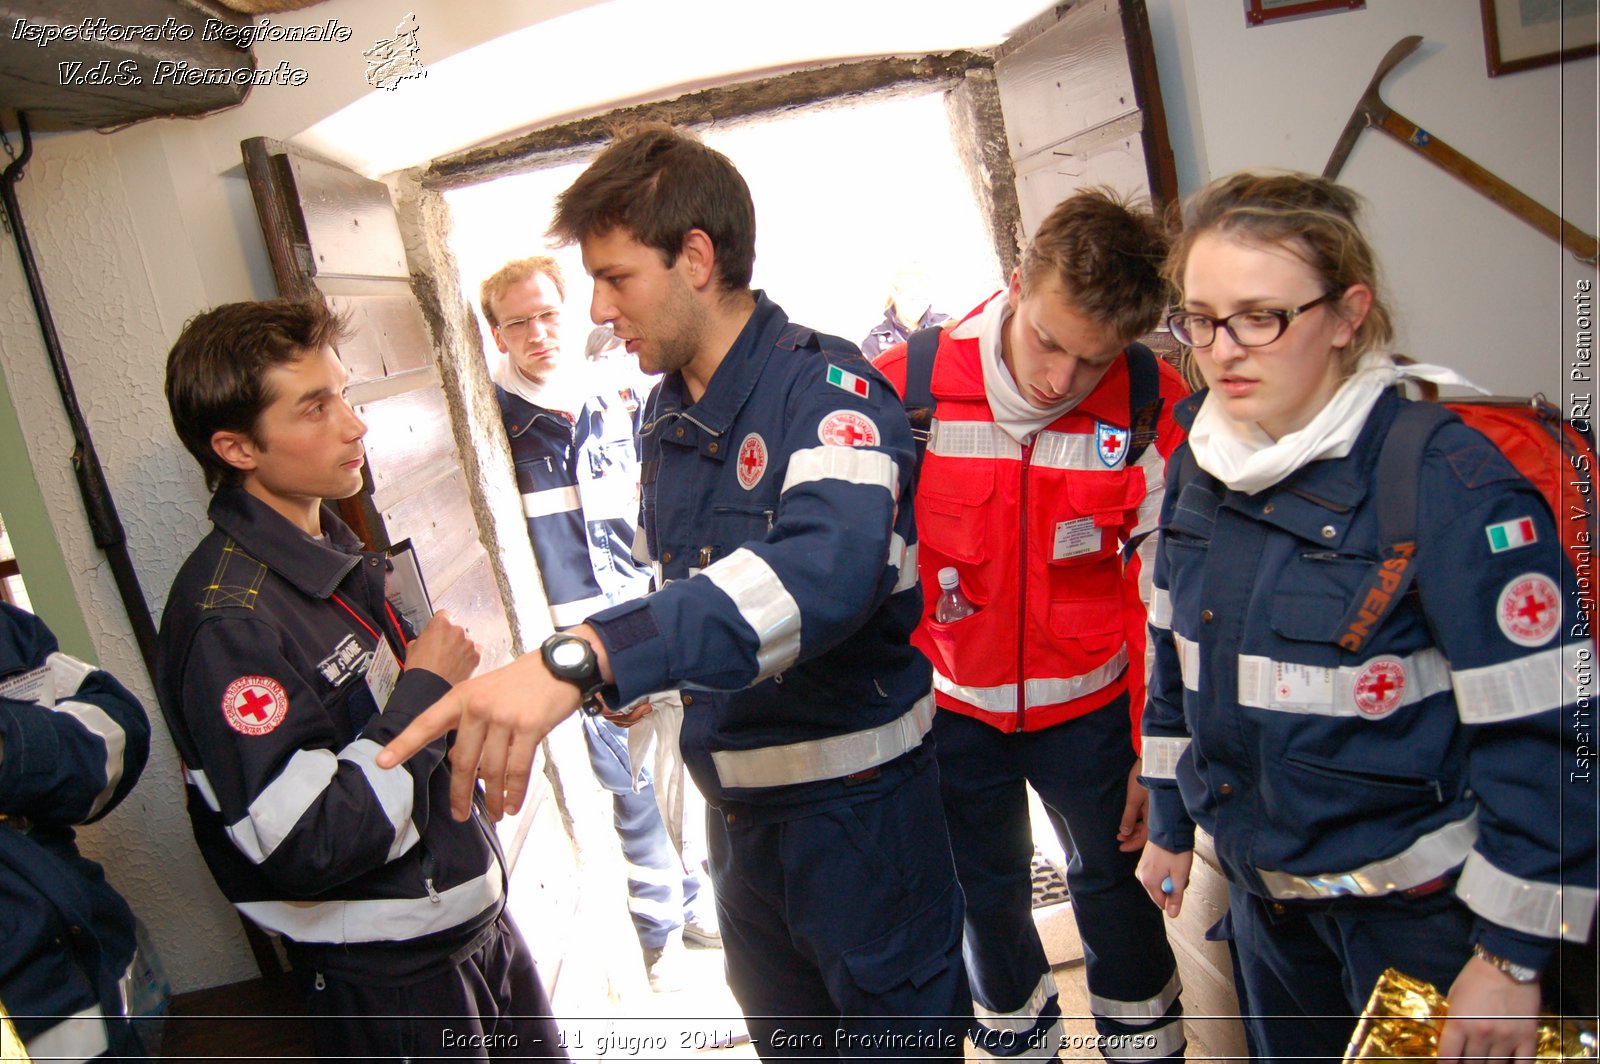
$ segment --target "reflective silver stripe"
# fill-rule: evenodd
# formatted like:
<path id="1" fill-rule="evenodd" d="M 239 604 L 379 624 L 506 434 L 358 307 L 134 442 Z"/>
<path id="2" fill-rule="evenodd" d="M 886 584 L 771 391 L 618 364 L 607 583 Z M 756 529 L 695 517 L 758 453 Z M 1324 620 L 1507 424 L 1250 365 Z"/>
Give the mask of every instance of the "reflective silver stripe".
<path id="1" fill-rule="evenodd" d="M 293 829 L 308 808 L 320 797 L 337 770 L 337 758 L 331 750 L 298 750 L 280 772 L 252 801 L 244 819 L 227 826 L 226 831 L 238 849 L 254 863 L 261 864 Z"/>
<path id="2" fill-rule="evenodd" d="M 104 768 L 106 783 L 91 805 L 90 816 L 99 813 L 109 802 L 122 776 L 126 738 L 124 730 L 111 716 L 98 706 L 85 702 L 68 700 L 57 702 L 50 710 L 72 717 L 86 730 L 98 737 L 103 743 L 105 751 Z"/>
<path id="3" fill-rule="evenodd" d="M 1096 435 L 1078 433 L 1070 434 L 1045 430 L 1038 433 L 1034 440 L 1031 463 L 1035 467 L 1096 472 L 1105 472 L 1122 467 L 1123 459 L 1120 455 L 1115 465 L 1107 466 L 1098 456 L 1098 441 Z"/>
<path id="4" fill-rule="evenodd" d="M 425 895 L 417 898 L 308 901 L 263 901 L 235 903 L 237 910 L 264 927 L 303 943 L 331 943 L 384 941 L 401 941 L 459 926 L 497 904 L 504 893 L 498 864 L 482 876 L 438 893 L 437 901 Z"/>
<path id="5" fill-rule="evenodd" d="M 1058 1017 L 1043 1036 L 1031 1041 L 1028 1036 L 1033 1032 L 1047 1003 L 1059 994 L 1052 974 L 1046 971 L 1027 1000 L 1014 1012 L 998 1012 L 987 1008 L 974 998 L 973 1004 L 974 1016 L 978 1023 L 987 1030 L 1010 1033 L 1013 1037 L 1007 1041 L 1015 1051 L 1004 1055 L 990 1052 L 975 1044 L 972 1060 L 984 1061 L 1048 1060 L 1055 1058 L 1062 1043 L 1063 1021 Z"/>
<path id="6" fill-rule="evenodd" d="M 855 447 L 819 446 L 798 450 L 790 455 L 784 481 L 780 494 L 807 483 L 832 480 L 884 488 L 892 497 L 897 493 L 898 471 L 896 463 L 884 452 Z"/>
<path id="7" fill-rule="evenodd" d="M 413 820 L 414 780 L 404 765 L 391 769 L 383 769 L 376 765 L 376 756 L 381 748 L 374 740 L 357 739 L 340 752 L 338 759 L 356 765 L 361 771 L 385 815 L 394 828 L 395 836 L 385 860 L 393 860 L 404 853 L 420 839 Z"/>
<path id="8" fill-rule="evenodd" d="M 1141 774 L 1155 779 L 1174 779 L 1178 762 L 1192 740 L 1188 737 L 1172 737 L 1145 735 L 1142 740 L 1142 757 Z"/>
<path id="9" fill-rule="evenodd" d="M 1183 685 L 1189 691 L 1198 691 L 1200 687 L 1200 649 L 1199 644 L 1184 637 L 1173 631 L 1172 640 L 1178 656 Z"/>
<path id="10" fill-rule="evenodd" d="M 1153 442 L 1141 454 L 1138 465 L 1145 472 L 1145 494 L 1139 506 L 1136 523 L 1132 536 L 1153 532 L 1157 525 L 1165 487 L 1165 460 Z"/>
<path id="11" fill-rule="evenodd" d="M 642 565 L 652 564 L 655 560 L 649 554 L 648 539 L 642 526 L 636 526 L 634 533 L 630 552 L 634 561 Z"/>
<path id="12" fill-rule="evenodd" d="M 1024 686 L 1024 710 L 1056 704 L 1087 696 L 1114 683 L 1126 669 L 1128 661 L 1127 647 L 1123 646 L 1112 658 L 1078 677 L 1029 679 Z M 937 690 L 959 700 L 991 713 L 1015 712 L 1018 704 L 1016 684 L 981 687 L 958 684 L 935 667 L 932 686 Z"/>
<path id="13" fill-rule="evenodd" d="M 53 652 L 46 658 L 46 663 L 50 670 L 54 684 L 56 699 L 69 698 L 77 693 L 89 675 L 96 671 L 95 667 L 79 659 L 61 652 Z"/>
<path id="14" fill-rule="evenodd" d="M 1112 658 L 1084 674 L 1068 678 L 1034 678 L 1024 682 L 1025 708 L 1058 704 L 1090 695 L 1116 682 L 1126 670 L 1128 663 L 1128 648 L 1124 644 Z"/>
<path id="15" fill-rule="evenodd" d="M 1018 442 L 993 422 L 946 422 L 935 418 L 931 425 L 927 452 L 945 457 L 1020 460 L 1022 452 Z"/>
<path id="16" fill-rule="evenodd" d="M 1597 891 L 1589 888 L 1541 883 L 1514 876 L 1494 866 L 1476 850 L 1468 856 L 1456 887 L 1457 896 L 1477 914 L 1496 924 L 1544 938 L 1560 938 L 1579 943 L 1587 942 L 1596 911 Z"/>
<path id="17" fill-rule="evenodd" d="M 1107 1060 L 1129 1061 L 1152 1060 L 1175 1056 L 1186 1049 L 1187 1041 L 1183 1025 L 1180 1019 L 1150 1031 L 1142 1031 L 1135 1034 L 1121 1034 L 1102 1037 L 1101 1044 L 1102 1052 Z"/>
<path id="18" fill-rule="evenodd" d="M 907 545 L 903 537 L 897 533 L 891 535 L 888 565 L 897 569 L 897 579 L 890 594 L 900 593 L 917 585 L 918 579 L 918 564 L 919 544 Z"/>
<path id="19" fill-rule="evenodd" d="M 722 787 L 771 787 L 833 779 L 866 770 L 888 762 L 917 747 L 931 727 L 934 714 L 934 702 L 931 693 L 922 697 L 902 716 L 873 728 L 824 738 L 755 749 L 715 751 L 711 755 Z"/>
<path id="20" fill-rule="evenodd" d="M 220 803 L 205 773 L 201 770 L 190 768 L 184 768 L 184 774 L 186 778 L 199 792 L 208 807 L 214 812 L 220 812 Z"/>
<path id="21" fill-rule="evenodd" d="M 797 660 L 800 646 L 801 620 L 798 605 L 771 566 L 748 548 L 740 548 L 703 570 L 701 574 L 727 594 L 758 639 L 757 659 L 759 680 L 784 670 Z"/>
<path id="22" fill-rule="evenodd" d="M 1515 719 L 1551 710 L 1578 701 L 1583 691 L 1579 676 L 1592 676 L 1593 662 L 1582 657 L 1590 652 L 1586 641 L 1556 647 L 1499 664 L 1452 672 L 1459 716 L 1464 724 L 1481 724 Z"/>
<path id="23" fill-rule="evenodd" d="M 1172 617 L 1172 602 L 1170 593 L 1167 589 L 1156 587 L 1152 591 L 1148 614 L 1148 622 L 1151 626 L 1165 630 L 1170 630 Z"/>
<path id="24" fill-rule="evenodd" d="M 1359 717 L 1353 692 L 1356 677 L 1369 663 L 1331 668 L 1276 661 L 1262 656 L 1238 655 L 1238 698 L 1242 705 L 1282 712 L 1339 717 Z M 1426 648 L 1398 660 L 1404 669 L 1405 679 L 1400 705 L 1410 705 L 1428 697 L 1451 690 L 1449 663 L 1437 648 Z M 1278 691 L 1281 670 L 1294 674 L 1292 688 L 1298 688 L 1303 697 L 1288 696 Z"/>
<path id="25" fill-rule="evenodd" d="M 29 1056 L 42 1064 L 48 1060 L 52 1064 L 80 1064 L 109 1051 L 109 1042 L 103 1012 L 97 1004 L 64 1019 L 55 1025 L 27 1039 L 25 1044 Z"/>
<path id="26" fill-rule="evenodd" d="M 607 607 L 611 603 L 603 593 L 583 599 L 560 603 L 550 603 L 550 613 L 553 626 L 558 629 L 570 627 L 581 623 L 593 614 Z"/>
<path id="27" fill-rule="evenodd" d="M 548 489 L 522 494 L 524 512 L 527 517 L 534 518 L 556 514 L 578 511 L 581 507 L 577 486 L 571 485 L 562 487 Z"/>
<path id="28" fill-rule="evenodd" d="M 630 895 L 627 902 L 627 908 L 630 914 L 644 918 L 654 923 L 671 926 L 682 919 L 683 908 L 681 899 L 656 900 Z"/>
<path id="29" fill-rule="evenodd" d="M 1176 969 L 1168 983 L 1153 997 L 1140 1001 L 1126 1001 L 1103 997 L 1090 991 L 1087 996 L 1091 1014 L 1097 1017 L 1114 1019 L 1131 1026 L 1148 1026 L 1165 1016 L 1182 991 L 1179 976 Z"/>
<path id="30" fill-rule="evenodd" d="M 1478 834 L 1477 810 L 1470 815 L 1422 836 L 1406 849 L 1391 857 L 1375 861 L 1349 872 L 1334 872 L 1304 877 L 1284 872 L 1256 869 L 1272 897 L 1282 899 L 1332 897 L 1347 895 L 1377 896 L 1410 889 L 1445 874 L 1465 861 Z"/>
<path id="31" fill-rule="evenodd" d="M 1008 1030 L 1024 1033 L 1030 1030 L 1051 997 L 1057 996 L 1058 990 L 1051 972 L 1046 971 L 1026 1001 L 1016 1010 L 1005 1012 L 991 1010 L 974 999 L 974 1014 L 979 1023 L 992 1030 Z"/>

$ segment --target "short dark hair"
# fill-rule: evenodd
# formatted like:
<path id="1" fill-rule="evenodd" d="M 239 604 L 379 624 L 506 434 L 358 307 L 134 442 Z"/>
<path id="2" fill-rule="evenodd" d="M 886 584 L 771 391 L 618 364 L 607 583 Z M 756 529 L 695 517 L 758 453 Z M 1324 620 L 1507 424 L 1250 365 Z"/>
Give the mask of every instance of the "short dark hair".
<path id="1" fill-rule="evenodd" d="M 698 228 L 708 234 L 715 250 L 716 278 L 724 293 L 748 289 L 755 255 L 755 215 L 749 188 L 730 160 L 689 134 L 662 122 L 624 128 L 567 190 L 559 194 L 549 235 L 566 245 L 622 227 L 639 242 L 658 251 L 669 268 L 675 263 L 688 232 Z"/>
<path id="2" fill-rule="evenodd" d="M 242 474 L 213 451 L 211 440 L 217 431 L 233 431 L 252 436 L 259 416 L 271 400 L 264 383 L 268 371 L 343 340 L 349 330 L 348 319 L 331 311 L 321 300 L 279 300 L 227 303 L 195 316 L 186 325 L 168 355 L 165 388 L 169 409 L 177 435 L 203 469 L 208 489 L 241 482 Z"/>
<path id="3" fill-rule="evenodd" d="M 1128 204 L 1109 189 L 1096 187 L 1083 190 L 1059 203 L 1043 221 L 1024 254 L 1021 266 L 1022 289 L 1027 293 L 1053 278 L 1080 313 L 1112 332 L 1125 344 L 1154 328 L 1171 301 L 1162 272 L 1169 244 L 1162 224 L 1150 210 Z"/>

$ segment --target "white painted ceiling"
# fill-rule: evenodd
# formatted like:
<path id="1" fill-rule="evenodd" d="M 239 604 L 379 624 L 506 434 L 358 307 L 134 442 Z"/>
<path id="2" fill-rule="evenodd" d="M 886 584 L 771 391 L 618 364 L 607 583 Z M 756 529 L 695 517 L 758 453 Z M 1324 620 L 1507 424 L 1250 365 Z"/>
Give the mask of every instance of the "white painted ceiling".
<path id="1" fill-rule="evenodd" d="M 714 84 L 849 59 L 993 47 L 1048 5 L 1036 0 L 723 0 L 607 0 L 546 19 L 439 60 L 428 57 L 428 23 L 418 24 L 427 76 L 409 80 L 394 91 L 374 90 L 295 137 L 296 142 L 372 176 L 424 163 L 439 156 L 545 125 L 647 100 L 666 98 Z"/>

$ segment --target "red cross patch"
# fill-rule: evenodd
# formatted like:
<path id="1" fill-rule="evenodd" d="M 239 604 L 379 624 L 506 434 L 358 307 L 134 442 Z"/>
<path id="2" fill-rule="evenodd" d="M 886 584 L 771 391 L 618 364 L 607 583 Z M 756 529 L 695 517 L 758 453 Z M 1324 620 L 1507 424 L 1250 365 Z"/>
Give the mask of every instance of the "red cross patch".
<path id="1" fill-rule="evenodd" d="M 740 486 L 746 490 L 752 490 L 763 476 L 769 461 L 767 448 L 760 434 L 752 433 L 745 437 L 740 445 L 736 462 L 737 476 Z"/>
<path id="2" fill-rule="evenodd" d="M 1553 637 L 1559 625 L 1561 613 L 1561 598 L 1556 584 L 1548 576 L 1538 573 L 1527 573 L 1512 580 L 1501 592 L 1497 602 L 1496 617 L 1500 629 L 1507 638 L 1520 646 L 1533 647 L 1544 645 Z"/>
<path id="3" fill-rule="evenodd" d="M 1362 716 L 1371 719 L 1381 719 L 1393 713 L 1402 703 L 1406 681 L 1404 664 L 1395 656 L 1383 656 L 1370 660 L 1357 674 L 1353 683 L 1352 695 L 1355 707 Z"/>
<path id="4" fill-rule="evenodd" d="M 284 688 L 272 678 L 256 675 L 247 675 L 238 678 L 228 685 L 222 698 L 222 709 L 228 725 L 239 733 L 249 736 L 261 736 L 271 733 L 285 718 L 288 707 L 288 699 Z"/>
<path id="5" fill-rule="evenodd" d="M 818 437 L 824 445 L 858 447 L 876 446 L 880 440 L 880 434 L 874 422 L 865 415 L 849 410 L 837 410 L 826 416 L 818 426 Z"/>
<path id="6" fill-rule="evenodd" d="M 1129 430 L 1102 422 L 1096 422 L 1096 442 L 1097 454 L 1103 465 L 1115 469 L 1123 459 L 1128 446 Z"/>

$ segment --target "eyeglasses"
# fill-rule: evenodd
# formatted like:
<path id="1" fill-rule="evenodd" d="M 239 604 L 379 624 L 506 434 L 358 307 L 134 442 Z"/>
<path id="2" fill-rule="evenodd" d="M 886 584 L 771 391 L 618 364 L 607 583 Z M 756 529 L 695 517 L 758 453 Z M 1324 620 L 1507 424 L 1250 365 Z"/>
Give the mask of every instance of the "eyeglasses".
<path id="1" fill-rule="evenodd" d="M 506 338 L 519 340 L 529 332 L 532 323 L 537 322 L 544 328 L 548 330 L 559 323 L 560 314 L 559 310 L 553 309 L 534 316 L 509 319 L 499 323 L 494 327 Z"/>
<path id="2" fill-rule="evenodd" d="M 1292 322 L 1302 314 L 1336 297 L 1340 293 L 1330 292 L 1291 310 L 1262 308 L 1245 310 L 1221 319 L 1193 311 L 1175 311 L 1166 318 L 1167 327 L 1178 341 L 1191 348 L 1207 348 L 1215 342 L 1217 327 L 1224 328 L 1236 344 L 1246 348 L 1261 347 L 1272 343 L 1282 336 Z"/>

